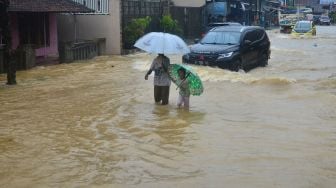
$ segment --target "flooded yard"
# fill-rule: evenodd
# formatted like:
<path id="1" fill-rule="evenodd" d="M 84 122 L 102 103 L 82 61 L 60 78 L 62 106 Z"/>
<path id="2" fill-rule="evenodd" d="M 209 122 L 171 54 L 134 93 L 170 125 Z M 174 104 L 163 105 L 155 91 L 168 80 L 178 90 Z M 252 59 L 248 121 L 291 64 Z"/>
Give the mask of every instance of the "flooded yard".
<path id="1" fill-rule="evenodd" d="M 152 77 L 147 81 L 143 78 L 154 56 L 143 53 L 125 56 L 109 56 L 99 57 L 91 61 L 43 67 L 39 66 L 31 70 L 17 72 L 18 86 L 5 86 L 5 75 L 0 75 L 0 187 L 179 187 L 303 187 L 335 187 L 336 180 L 336 26 L 319 26 L 317 30 L 317 36 L 313 38 L 295 39 L 275 31 L 269 31 L 272 52 L 269 64 L 266 68 L 257 68 L 245 73 L 200 66 L 192 66 L 202 79 L 205 90 L 203 95 L 192 97 L 190 112 L 176 109 L 177 94 L 176 85 L 171 85 L 170 105 L 165 106 L 154 105 Z M 181 63 L 181 56 L 170 56 L 171 63 Z"/>

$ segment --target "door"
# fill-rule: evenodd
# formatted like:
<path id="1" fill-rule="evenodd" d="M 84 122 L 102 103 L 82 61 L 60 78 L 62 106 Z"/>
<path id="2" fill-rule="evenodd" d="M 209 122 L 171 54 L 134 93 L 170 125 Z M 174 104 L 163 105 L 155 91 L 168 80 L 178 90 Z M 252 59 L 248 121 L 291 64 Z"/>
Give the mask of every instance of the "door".
<path id="1" fill-rule="evenodd" d="M 270 44 L 267 35 L 264 30 L 259 29 L 255 31 L 257 32 L 257 36 L 256 34 L 257 39 L 255 43 L 257 51 L 257 58 L 258 58 L 256 63 L 258 63 L 258 64 L 263 61 L 264 55 L 265 53 L 268 57 L 269 52 L 269 48 Z"/>
<path id="2" fill-rule="evenodd" d="M 256 30 L 252 30 L 254 31 L 250 31 L 246 32 L 244 37 L 243 38 L 241 48 L 242 46 L 242 54 L 241 52 L 243 66 L 249 65 L 253 64 L 257 62 L 258 54 L 257 38 L 257 34 Z"/>

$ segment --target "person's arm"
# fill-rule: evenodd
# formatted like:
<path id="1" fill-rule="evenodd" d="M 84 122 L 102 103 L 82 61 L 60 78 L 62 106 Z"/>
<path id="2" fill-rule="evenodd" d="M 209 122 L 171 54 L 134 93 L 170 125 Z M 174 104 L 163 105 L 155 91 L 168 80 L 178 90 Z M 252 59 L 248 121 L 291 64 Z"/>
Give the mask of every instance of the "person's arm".
<path id="1" fill-rule="evenodd" d="M 148 80 L 148 76 L 152 73 L 152 69 L 149 69 L 145 76 L 145 80 Z"/>
<path id="2" fill-rule="evenodd" d="M 154 64 L 156 63 L 156 59 L 154 59 L 149 70 L 147 72 L 145 76 L 145 80 L 148 80 L 148 76 L 151 74 L 154 69 Z"/>

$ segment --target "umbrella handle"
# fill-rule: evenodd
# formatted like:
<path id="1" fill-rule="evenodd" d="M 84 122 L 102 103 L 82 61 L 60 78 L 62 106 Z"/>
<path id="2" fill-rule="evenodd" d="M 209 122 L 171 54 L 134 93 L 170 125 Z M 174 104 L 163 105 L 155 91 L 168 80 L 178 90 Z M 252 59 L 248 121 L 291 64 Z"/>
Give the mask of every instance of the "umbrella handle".
<path id="1" fill-rule="evenodd" d="M 191 73 L 189 71 L 186 77 L 185 77 L 177 87 L 176 90 L 179 89 L 182 84 L 188 77 L 188 75 L 189 77 Z"/>

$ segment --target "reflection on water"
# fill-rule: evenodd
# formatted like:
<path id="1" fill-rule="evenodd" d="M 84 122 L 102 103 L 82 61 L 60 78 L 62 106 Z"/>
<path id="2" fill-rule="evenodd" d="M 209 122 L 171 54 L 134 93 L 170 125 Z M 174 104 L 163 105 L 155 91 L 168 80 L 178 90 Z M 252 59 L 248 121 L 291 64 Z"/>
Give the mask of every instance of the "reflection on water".
<path id="1" fill-rule="evenodd" d="M 335 127 L 336 121 L 335 40 L 327 34 L 336 31 L 336 27 L 320 27 L 316 38 L 308 39 L 292 39 L 286 35 L 270 32 L 272 47 L 272 58 L 268 67 L 255 69 L 247 73 L 241 72 L 232 72 L 215 68 L 192 66 L 204 81 L 205 91 L 201 97 L 192 96 L 190 112 L 176 108 L 177 94 L 176 86 L 171 86 L 170 105 L 166 106 L 155 105 L 153 99 L 152 76 L 148 82 L 142 79 L 154 56 L 141 53 L 127 56 L 100 57 L 91 62 L 82 62 L 37 68 L 17 73 L 18 86 L 5 86 L 5 75 L 0 75 L 0 187 L 173 187 L 263 187 L 333 187 L 336 183 L 335 139 L 336 131 Z M 172 63 L 180 63 L 180 56 L 170 56 Z"/>

